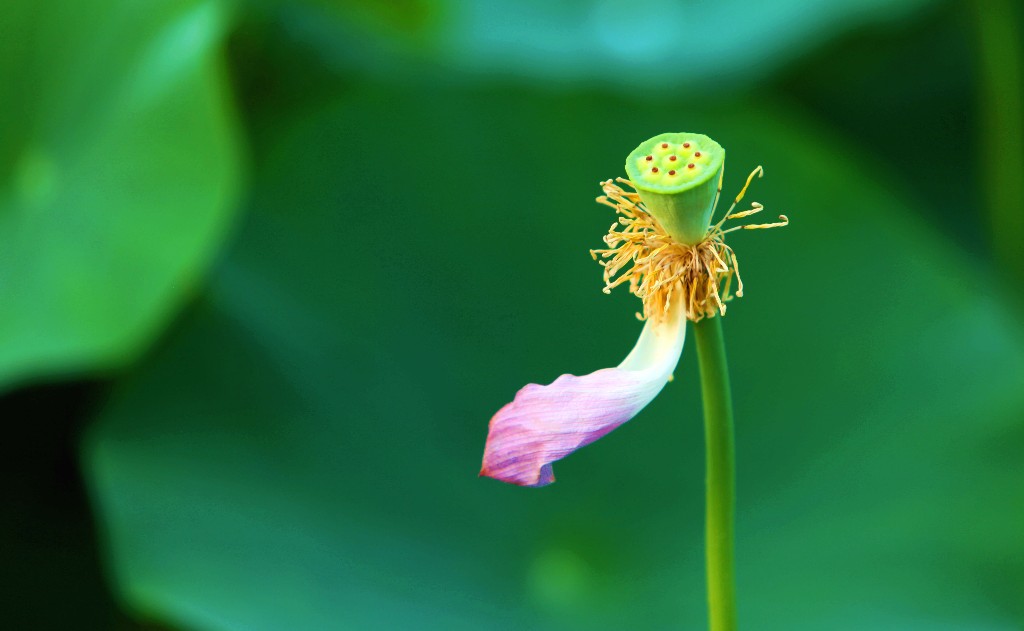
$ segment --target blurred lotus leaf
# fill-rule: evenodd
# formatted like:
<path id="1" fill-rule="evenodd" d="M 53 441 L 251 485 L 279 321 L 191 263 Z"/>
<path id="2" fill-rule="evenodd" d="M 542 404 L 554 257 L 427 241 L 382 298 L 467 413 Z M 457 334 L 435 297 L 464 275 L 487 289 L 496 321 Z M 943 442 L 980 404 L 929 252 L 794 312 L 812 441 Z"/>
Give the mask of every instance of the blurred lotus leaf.
<path id="1" fill-rule="evenodd" d="M 210 0 L 131 2 L 124 0 L 4 2 L 0 8 L 4 34 L 0 43 L 0 169 L 0 384 L 54 374 L 114 367 L 135 356 L 160 329 L 208 263 L 232 219 L 239 183 L 239 151 L 231 105 L 217 53 L 227 20 L 223 4 Z"/>
<path id="2" fill-rule="evenodd" d="M 725 186 L 733 193 L 758 161 L 767 171 L 748 196 L 793 219 L 786 231 L 734 237 L 748 290 L 726 319 L 738 419 L 740 617 L 759 630 L 1008 629 L 1021 619 L 1022 555 L 1021 414 L 1024 409 L 1024 346 L 1021 329 L 965 257 L 916 216 L 911 202 L 818 128 L 780 106 L 688 110 L 685 121 L 674 104 L 617 102 L 592 95 L 434 87 L 428 89 L 369 87 L 350 91 L 312 116 L 304 110 L 261 159 L 251 213 L 237 243 L 215 271 L 210 292 L 138 374 L 122 381 L 86 443 L 85 461 L 108 534 L 116 582 L 131 607 L 191 628 L 208 630 L 353 629 L 695 629 L 703 626 L 702 431 L 693 348 L 687 348 L 673 384 L 632 423 L 560 464 L 558 484 L 538 491 L 476 478 L 488 417 L 524 383 L 616 364 L 635 339 L 637 301 L 623 292 L 602 296 L 600 271 L 588 255 L 613 217 L 594 202 L 598 180 L 619 175 L 623 158 L 639 140 L 666 129 L 704 130 L 729 149 Z"/>
<path id="3" fill-rule="evenodd" d="M 734 87 L 757 80 L 819 45 L 859 27 L 903 19 L 940 0 L 806 0 L 686 2 L 675 0 L 571 0 L 558 2 L 511 0 L 438 1 L 410 0 L 383 3 L 370 0 L 308 0 L 304 5 L 286 7 L 292 27 L 344 63 L 379 68 L 391 64 L 390 71 L 399 73 L 417 55 L 478 76 L 517 76 L 559 83 L 573 82 L 639 88 L 655 94 L 669 88 L 700 86 L 702 96 L 718 87 Z M 332 23 L 323 19 L 324 10 L 339 17 Z"/>

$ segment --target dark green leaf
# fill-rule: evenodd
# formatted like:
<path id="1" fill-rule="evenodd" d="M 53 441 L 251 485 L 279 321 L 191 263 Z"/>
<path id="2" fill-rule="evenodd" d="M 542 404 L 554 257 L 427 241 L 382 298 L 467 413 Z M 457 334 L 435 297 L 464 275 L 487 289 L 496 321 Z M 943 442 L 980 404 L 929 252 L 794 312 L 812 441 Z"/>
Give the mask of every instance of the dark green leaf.
<path id="1" fill-rule="evenodd" d="M 917 219 L 912 203 L 866 161 L 782 106 L 687 110 L 581 95 L 443 89 L 399 91 L 365 87 L 296 122 L 262 161 L 251 218 L 216 275 L 210 294 L 141 373 L 121 385 L 87 444 L 86 460 L 108 529 L 118 583 L 133 606 L 202 629 L 696 629 L 704 626 L 701 421 L 693 351 L 687 348 L 673 384 L 633 422 L 558 465 L 559 483 L 537 491 L 476 479 L 488 419 L 523 383 L 615 365 L 634 342 L 638 303 L 624 292 L 602 296 L 599 269 L 588 256 L 613 218 L 593 201 L 598 180 L 621 174 L 623 158 L 640 140 L 668 128 L 707 132 L 729 150 L 725 186 L 732 193 L 759 161 L 767 171 L 749 195 L 793 220 L 788 229 L 733 234 L 747 288 L 725 321 L 736 399 L 739 459 L 739 576 L 742 620 L 758 630 L 1006 629 L 1020 619 L 1023 502 L 1020 419 L 1024 406 L 1024 344 L 1021 331 L 977 266 Z"/>

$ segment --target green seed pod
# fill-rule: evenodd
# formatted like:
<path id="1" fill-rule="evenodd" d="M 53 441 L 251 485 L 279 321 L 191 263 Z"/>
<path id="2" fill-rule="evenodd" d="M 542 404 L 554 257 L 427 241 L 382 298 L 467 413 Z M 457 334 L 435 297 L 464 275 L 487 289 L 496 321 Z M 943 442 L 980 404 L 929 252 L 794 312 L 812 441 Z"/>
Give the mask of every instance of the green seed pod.
<path id="1" fill-rule="evenodd" d="M 693 133 L 663 133 L 643 142 L 626 159 L 626 172 L 648 210 L 674 240 L 687 245 L 695 245 L 703 241 L 709 228 L 718 186 L 724 163 L 725 151 L 718 143 L 705 135 Z"/>

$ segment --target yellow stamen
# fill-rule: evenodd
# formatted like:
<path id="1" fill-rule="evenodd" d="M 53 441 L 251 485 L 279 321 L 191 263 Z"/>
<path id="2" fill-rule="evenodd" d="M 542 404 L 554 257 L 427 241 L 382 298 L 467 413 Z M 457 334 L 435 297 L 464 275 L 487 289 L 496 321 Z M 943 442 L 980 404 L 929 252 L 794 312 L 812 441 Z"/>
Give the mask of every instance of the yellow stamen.
<path id="1" fill-rule="evenodd" d="M 605 194 L 597 198 L 598 202 L 613 208 L 621 215 L 604 238 L 607 248 L 592 250 L 590 255 L 604 267 L 605 294 L 616 286 L 628 282 L 630 292 L 641 298 L 644 306 L 643 316 L 637 314 L 638 318 L 660 320 L 667 315 L 673 292 L 682 291 L 686 318 L 694 321 L 726 313 L 726 304 L 732 297 L 730 291 L 734 275 L 738 286 L 734 296 L 743 296 L 743 285 L 735 252 L 724 241 L 725 234 L 737 229 L 762 229 L 788 225 L 788 219 L 782 214 L 778 223 L 742 225 L 722 231 L 721 225 L 727 220 L 745 217 L 761 212 L 763 205 L 754 202 L 749 210 L 733 213 L 736 204 L 741 200 L 754 177 L 762 174 L 763 170 L 759 167 L 751 173 L 736 200 L 722 219 L 710 228 L 706 237 L 701 243 L 691 246 L 674 241 L 642 204 L 637 193 L 623 189 L 610 179 L 600 183 Z M 632 186 L 629 180 L 617 178 L 617 183 Z"/>

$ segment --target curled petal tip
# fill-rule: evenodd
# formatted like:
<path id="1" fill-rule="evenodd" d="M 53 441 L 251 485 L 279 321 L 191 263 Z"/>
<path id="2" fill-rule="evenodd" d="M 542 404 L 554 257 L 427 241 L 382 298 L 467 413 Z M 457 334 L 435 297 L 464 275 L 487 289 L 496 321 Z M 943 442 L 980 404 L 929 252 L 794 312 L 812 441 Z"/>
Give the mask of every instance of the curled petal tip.
<path id="1" fill-rule="evenodd" d="M 685 321 L 681 307 L 671 310 L 674 315 L 659 322 L 648 321 L 632 351 L 618 367 L 599 370 L 584 376 L 563 375 L 548 385 L 530 384 L 520 389 L 513 401 L 500 409 L 491 420 L 480 475 L 522 486 L 544 486 L 555 481 L 551 464 L 609 433 L 636 415 L 661 391 L 678 362 L 685 336 Z"/>

